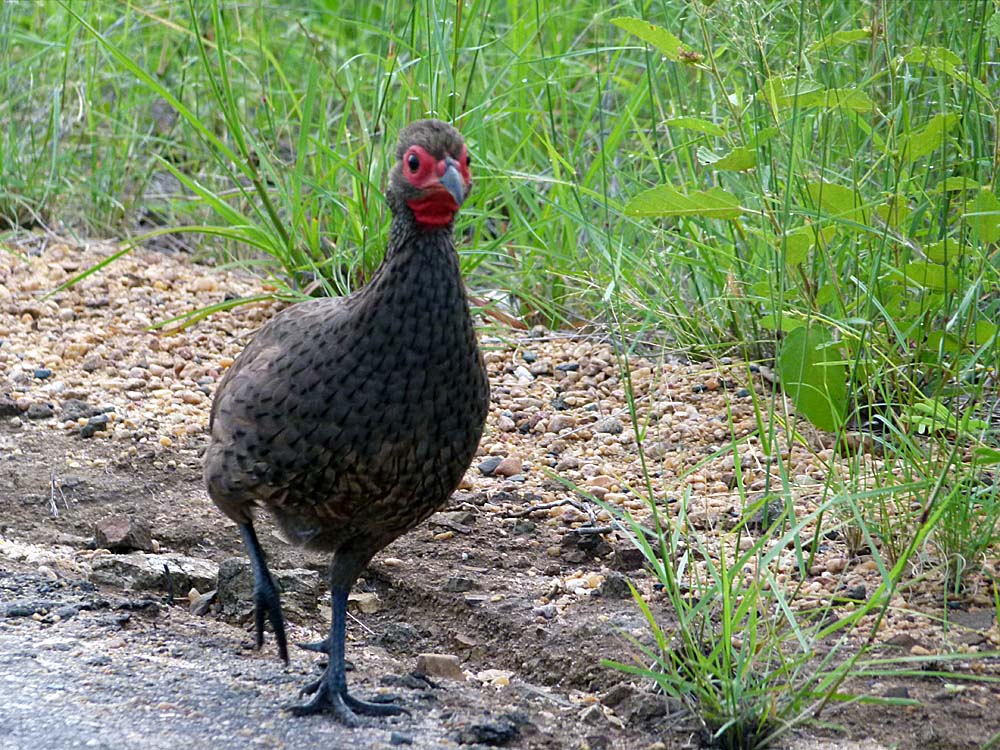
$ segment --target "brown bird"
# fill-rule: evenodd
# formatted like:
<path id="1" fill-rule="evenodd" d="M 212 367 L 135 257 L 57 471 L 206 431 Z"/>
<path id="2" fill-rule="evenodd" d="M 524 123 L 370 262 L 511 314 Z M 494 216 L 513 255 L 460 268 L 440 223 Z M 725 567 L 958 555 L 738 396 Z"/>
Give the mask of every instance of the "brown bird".
<path id="1" fill-rule="evenodd" d="M 347 692 L 344 655 L 348 593 L 359 574 L 377 552 L 442 507 L 459 483 L 477 449 L 488 408 L 489 388 L 482 356 L 478 348 L 453 236 L 453 218 L 471 190 L 470 159 L 458 130 L 437 120 L 422 120 L 405 127 L 401 134 L 387 193 L 392 219 L 385 259 L 367 286 L 346 297 L 309 300 L 283 311 L 258 332 L 219 384 L 210 416 L 211 441 L 204 459 L 205 484 L 214 503 L 238 524 L 253 568 L 256 644 L 262 646 L 265 615 L 270 620 L 282 659 L 289 659 L 279 597 L 253 526 L 254 509 L 267 508 L 289 540 L 306 548 L 332 553 L 330 572 L 332 621 L 328 638 L 312 648 L 328 653 L 328 665 L 320 680 L 304 689 L 313 698 L 292 710 L 299 715 L 328 711 L 346 725 L 357 725 L 357 714 L 390 715 L 406 712 L 396 705 L 361 701 Z"/>

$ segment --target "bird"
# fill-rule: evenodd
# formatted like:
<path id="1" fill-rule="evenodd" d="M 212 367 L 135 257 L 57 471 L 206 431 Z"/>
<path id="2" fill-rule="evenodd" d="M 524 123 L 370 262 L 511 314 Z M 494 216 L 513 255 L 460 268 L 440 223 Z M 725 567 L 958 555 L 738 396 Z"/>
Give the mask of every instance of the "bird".
<path id="1" fill-rule="evenodd" d="M 257 511 L 268 511 L 287 540 L 303 548 L 330 553 L 329 581 L 332 615 L 328 637 L 311 648 L 325 652 L 329 660 L 321 678 L 303 689 L 309 701 L 289 708 L 296 715 L 327 713 L 349 727 L 363 723 L 359 716 L 390 716 L 409 712 L 390 702 L 367 702 L 348 693 L 345 669 L 346 614 L 349 591 L 373 556 L 445 505 L 475 456 L 488 413 L 490 390 L 454 241 L 454 217 L 471 192 L 471 160 L 460 132 L 450 124 L 431 119 L 415 121 L 401 130 L 385 196 L 392 214 L 385 257 L 367 284 L 347 296 L 313 298 L 285 309 L 255 333 L 220 382 L 213 399 L 203 469 L 208 494 L 217 507 L 238 525 L 254 576 L 253 598 L 256 647 L 262 648 L 265 616 L 270 623 L 281 659 L 288 663 L 288 648 L 279 595 L 253 524 Z"/>

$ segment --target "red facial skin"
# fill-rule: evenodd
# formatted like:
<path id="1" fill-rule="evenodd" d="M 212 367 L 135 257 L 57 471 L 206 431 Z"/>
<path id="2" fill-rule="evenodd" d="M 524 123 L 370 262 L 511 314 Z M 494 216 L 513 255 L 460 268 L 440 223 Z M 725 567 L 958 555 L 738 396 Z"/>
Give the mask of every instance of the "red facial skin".
<path id="1" fill-rule="evenodd" d="M 459 206 L 454 197 L 439 181 L 448 168 L 445 160 L 436 161 L 423 147 L 415 145 L 409 148 L 403 157 L 402 166 L 404 176 L 413 186 L 421 191 L 420 197 L 406 201 L 419 225 L 429 228 L 438 228 L 446 226 L 452 222 Z M 467 188 L 471 180 L 469 169 L 469 160 L 464 144 L 456 165 L 462 178 L 463 184 Z M 418 168 L 415 172 L 410 169 L 410 155 L 415 155 L 419 161 Z"/>

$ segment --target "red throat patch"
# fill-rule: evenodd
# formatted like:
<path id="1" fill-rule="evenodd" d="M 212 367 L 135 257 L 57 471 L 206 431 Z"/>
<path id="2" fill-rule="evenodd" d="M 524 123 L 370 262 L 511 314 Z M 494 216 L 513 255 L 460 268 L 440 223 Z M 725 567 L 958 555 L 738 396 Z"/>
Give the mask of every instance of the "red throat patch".
<path id="1" fill-rule="evenodd" d="M 459 208 L 452 195 L 444 188 L 429 190 L 420 198 L 407 201 L 407 204 L 413 212 L 417 223 L 427 228 L 438 228 L 446 226 L 453 221 L 455 215 Z"/>

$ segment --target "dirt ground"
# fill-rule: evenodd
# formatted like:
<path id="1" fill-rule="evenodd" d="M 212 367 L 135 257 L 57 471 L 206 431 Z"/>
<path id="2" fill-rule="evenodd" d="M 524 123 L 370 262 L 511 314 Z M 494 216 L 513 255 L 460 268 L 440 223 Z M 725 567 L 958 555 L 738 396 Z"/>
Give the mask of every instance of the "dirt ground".
<path id="1" fill-rule="evenodd" d="M 629 509 L 636 501 L 625 487 L 635 459 L 629 442 L 608 347 L 601 342 L 531 340 L 521 333 L 486 339 L 495 404 L 481 452 L 449 507 L 381 553 L 359 583 L 348 638 L 349 680 L 356 695 L 392 692 L 411 714 L 349 730 L 321 717 L 296 718 L 283 710 L 318 673 L 319 656 L 296 649 L 287 668 L 280 663 L 269 635 L 261 652 L 253 650 L 247 601 L 191 606 L 215 585 L 183 570 L 140 585 L 108 562 L 133 556 L 182 555 L 213 568 L 245 557 L 235 527 L 214 508 L 201 485 L 200 454 L 205 444 L 205 415 L 215 379 L 271 308 L 259 308 L 169 340 L 146 332 L 141 324 L 218 298 L 225 287 L 250 293 L 254 285 L 156 255 L 121 263 L 45 308 L 36 293 L 86 260 L 87 250 L 38 248 L 0 270 L 0 399 L 0 513 L 0 749 L 260 747 L 389 748 L 491 747 L 644 750 L 703 746 L 697 722 L 647 684 L 601 665 L 602 658 L 637 663 L 637 653 L 624 635 L 648 639 L 648 629 L 623 580 L 633 580 L 668 630 L 674 616 L 627 541 L 615 530 L 600 535 L 578 531 L 608 523 L 541 468 L 580 482 Z M 871 694 L 913 697 L 917 706 L 838 705 L 784 737 L 782 748 L 980 748 L 1000 731 L 1000 688 L 995 684 L 916 676 L 856 685 Z M 647 377 L 672 393 L 670 410 L 695 424 L 688 432 L 678 416 L 661 442 L 681 465 L 704 459 L 706 436 L 750 409 L 716 369 L 654 361 Z M 328 625 L 323 577 L 327 560 L 286 545 L 264 520 L 259 530 L 274 570 L 287 571 L 286 602 L 293 641 L 316 641 Z M 153 548 L 122 556 L 98 548 L 94 529 L 114 515 L 147 520 Z M 971 647 L 989 648 L 997 626 L 981 594 L 962 605 L 973 616 Z M 863 561 L 836 562 L 844 551 L 834 545 L 815 578 L 830 587 L 864 574 Z M 707 496 L 706 518 L 733 501 L 721 468 L 693 478 Z M 70 397 L 113 410 L 114 418 L 85 437 L 89 416 L 59 419 Z M 458 657 L 460 676 L 421 675 L 417 656 L 428 652 Z M 941 628 L 922 622 L 903 647 L 936 648 L 942 641 Z M 997 662 L 975 666 L 996 675 Z M 803 488 L 816 482 L 803 467 Z M 483 468 L 492 457 L 508 464 Z"/>

